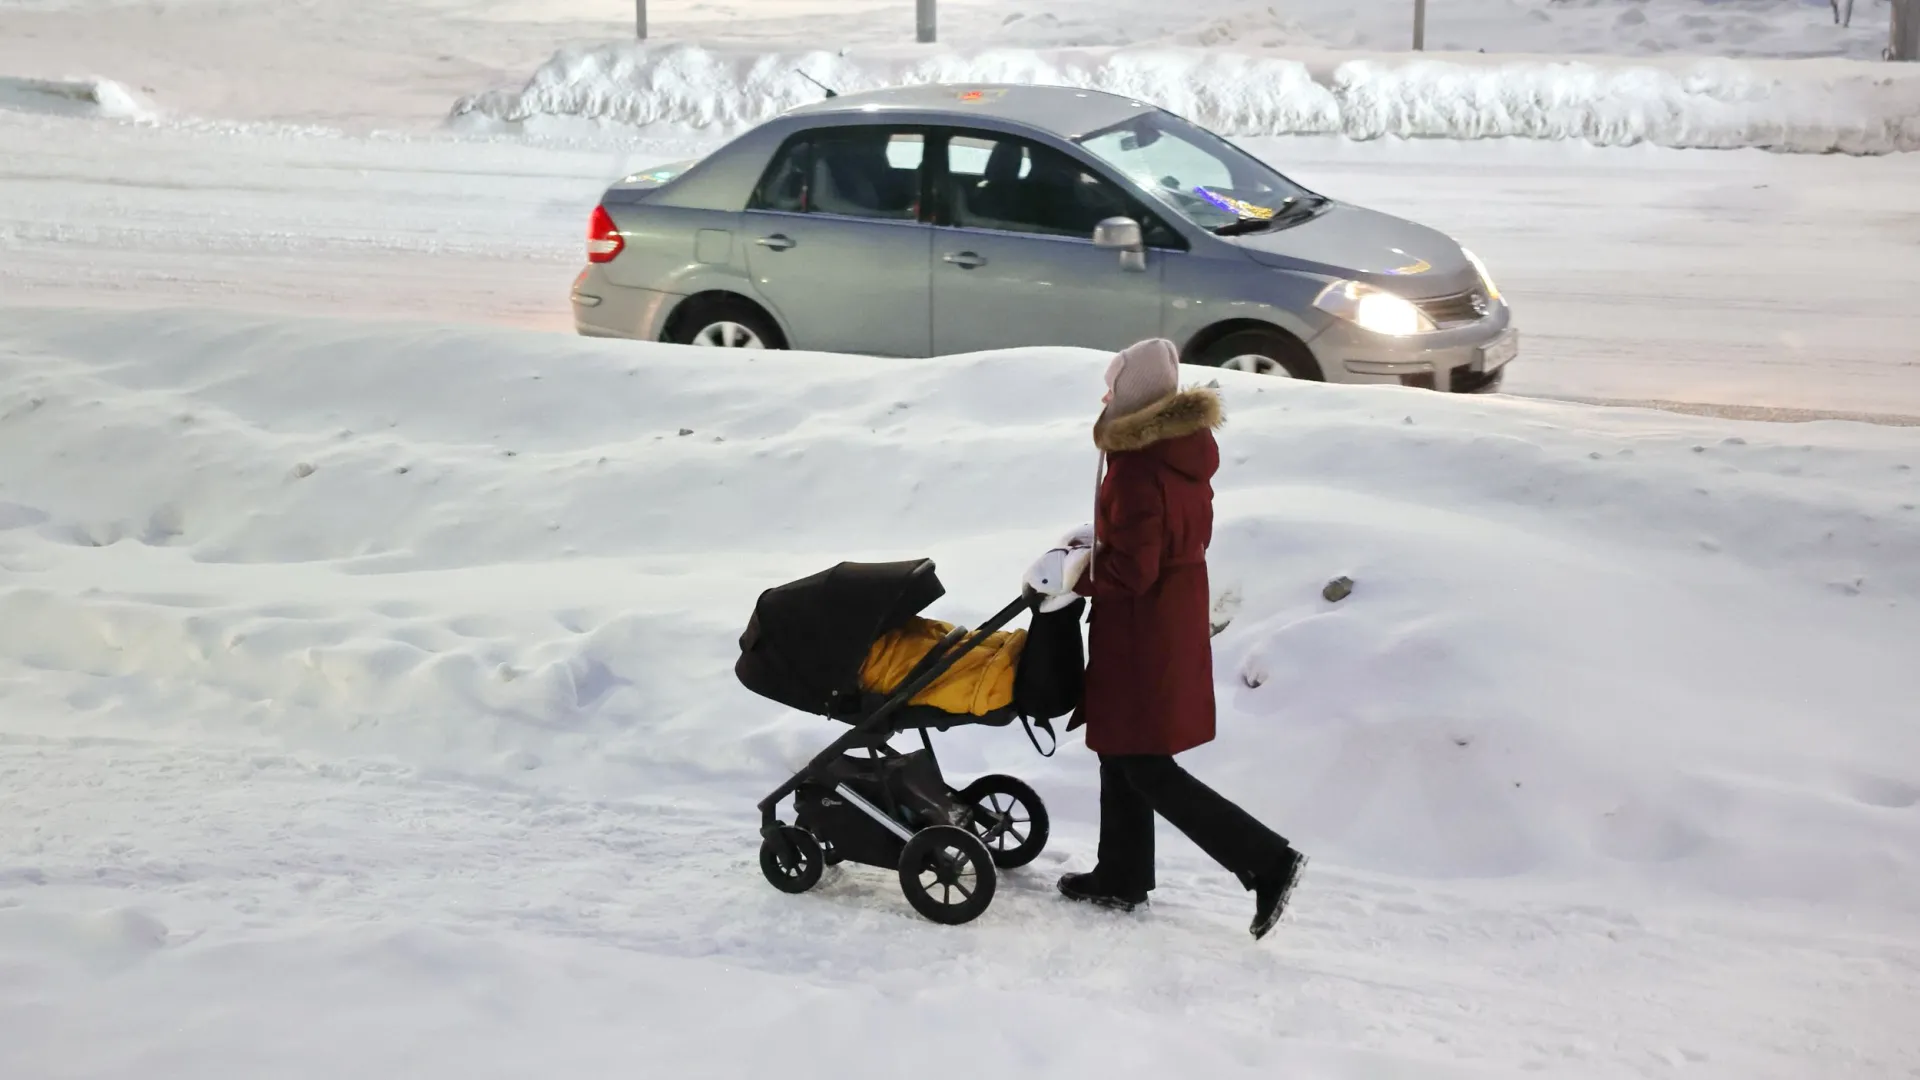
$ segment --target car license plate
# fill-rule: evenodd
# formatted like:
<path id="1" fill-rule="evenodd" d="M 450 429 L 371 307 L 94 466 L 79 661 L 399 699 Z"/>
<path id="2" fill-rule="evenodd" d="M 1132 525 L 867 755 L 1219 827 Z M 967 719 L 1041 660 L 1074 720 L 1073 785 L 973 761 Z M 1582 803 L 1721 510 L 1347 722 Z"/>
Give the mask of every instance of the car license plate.
<path id="1" fill-rule="evenodd" d="M 1481 358 L 1480 369 L 1484 372 L 1490 373 L 1497 370 L 1515 358 L 1518 351 L 1518 333 L 1510 330 L 1481 348 Z"/>

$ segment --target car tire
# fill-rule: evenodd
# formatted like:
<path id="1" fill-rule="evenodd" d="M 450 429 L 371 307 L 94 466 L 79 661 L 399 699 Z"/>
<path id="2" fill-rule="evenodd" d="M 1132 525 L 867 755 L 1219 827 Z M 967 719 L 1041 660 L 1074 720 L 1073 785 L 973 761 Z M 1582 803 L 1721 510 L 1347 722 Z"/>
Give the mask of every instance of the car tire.
<path id="1" fill-rule="evenodd" d="M 784 341 L 777 326 L 762 310 L 748 301 L 731 297 L 714 297 L 689 300 L 686 309 L 675 316 L 669 338 L 672 343 L 708 347 L 774 349 L 784 348 Z"/>
<path id="2" fill-rule="evenodd" d="M 1324 381 L 1319 365 L 1305 345 L 1296 338 L 1277 329 L 1250 328 L 1229 333 L 1201 350 L 1195 361 L 1200 365 L 1248 371 L 1310 381 Z"/>

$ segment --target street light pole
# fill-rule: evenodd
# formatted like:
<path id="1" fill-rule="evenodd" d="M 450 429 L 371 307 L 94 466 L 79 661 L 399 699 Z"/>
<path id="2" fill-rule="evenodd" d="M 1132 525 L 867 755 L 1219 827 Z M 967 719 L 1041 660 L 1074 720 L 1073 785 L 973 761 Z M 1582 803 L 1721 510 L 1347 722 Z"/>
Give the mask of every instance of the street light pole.
<path id="1" fill-rule="evenodd" d="M 648 35 L 647 8 L 647 0 L 635 0 L 636 6 L 636 29 L 637 39 L 643 41 L 647 39 Z"/>
<path id="2" fill-rule="evenodd" d="M 936 12 L 936 0 L 916 0 L 917 41 L 922 44 L 935 42 L 937 37 Z"/>
<path id="3" fill-rule="evenodd" d="M 1915 0 L 1893 0 L 1891 7 L 1890 38 L 1886 55 L 1889 60 L 1911 62 L 1920 60 L 1920 3 Z"/>
<path id="4" fill-rule="evenodd" d="M 1426 0 L 1414 0 L 1413 50 L 1418 51 L 1424 51 L 1426 15 Z"/>

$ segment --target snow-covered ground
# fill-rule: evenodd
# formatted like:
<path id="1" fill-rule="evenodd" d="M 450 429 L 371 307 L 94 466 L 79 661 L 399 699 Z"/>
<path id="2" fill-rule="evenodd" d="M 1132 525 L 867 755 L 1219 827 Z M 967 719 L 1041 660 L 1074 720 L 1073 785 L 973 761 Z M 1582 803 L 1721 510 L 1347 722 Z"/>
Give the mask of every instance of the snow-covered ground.
<path id="1" fill-rule="evenodd" d="M 772 100 L 683 82 L 675 115 L 619 116 L 624 0 L 0 0 L 0 1078 L 726 1076 L 1693 1077 L 1920 1077 L 1920 669 L 1920 426 L 1738 423 L 1670 410 L 1920 414 L 1920 158 L 1601 148 L 1570 141 L 1248 137 L 1246 144 L 1318 190 L 1446 228 L 1486 256 L 1520 311 L 1526 345 L 1504 398 L 1306 386 L 1220 373 L 1229 413 L 1212 574 L 1231 625 L 1216 641 L 1223 735 L 1190 763 L 1316 856 L 1287 924 L 1258 947 L 1244 936 L 1249 898 L 1168 829 L 1154 909 L 1127 919 L 1070 907 L 1050 883 L 1093 855 L 1094 765 L 1076 738 L 1042 761 L 1017 731 L 959 732 L 940 743 L 952 775 L 1007 770 L 1035 782 L 1055 811 L 1055 844 L 971 926 L 947 931 L 913 917 L 889 875 L 847 868 L 798 899 L 760 880 L 753 803 L 836 730 L 746 694 L 730 676 L 736 638 L 759 589 L 849 558 L 935 557 L 950 593 L 928 614 L 970 622 L 1001 606 L 1038 548 L 1087 516 L 1100 356 L 1057 350 L 903 363 L 805 355 L 727 356 L 573 337 L 565 302 L 592 202 L 614 176 L 714 147 L 725 116 Z M 1912 119 L 1855 107 L 1912 85 L 1896 67 L 1858 62 L 1885 42 L 1886 5 L 1861 0 L 1848 30 L 1821 3 L 1451 0 L 1430 6 L 1429 42 L 1479 77 L 1494 120 L 1533 108 L 1512 73 L 1585 53 L 1594 72 L 1735 72 L 1663 120 L 1644 95 L 1619 116 L 1686 137 L 1712 96 L 1820 86 L 1772 111 L 1860 137 Z M 1335 93 L 1341 131 L 1369 71 L 1434 115 L 1437 68 L 1404 64 L 1404 1 L 942 0 L 943 51 L 1094 72 L 1116 47 L 1308 75 L 1302 93 Z M 910 55 L 907 0 L 653 0 L 655 38 L 725 64 Z M 601 56 L 606 108 L 554 112 L 654 124 L 448 131 L 455 103 L 491 89 L 508 106 L 551 57 Z M 1658 400 L 1669 412 L 1595 408 L 1548 399 Z M 1232 101 L 1160 70 L 1204 109 Z M 1318 593 L 1338 573 L 1359 583 L 1337 607 Z"/>
<path id="2" fill-rule="evenodd" d="M 950 592 L 930 613 L 970 622 L 1004 602 L 1034 550 L 1086 515 L 1101 356 L 1053 351 L 887 364 L 833 357 L 738 357 L 452 325 L 95 310 L 9 312 L 0 344 L 0 1076 L 632 1076 L 635 1069 L 721 1076 L 995 1075 L 1888 1077 L 1920 1069 L 1910 1018 L 1920 1006 L 1920 676 L 1906 658 L 1920 630 L 1920 432 L 1879 426 L 1742 424 L 1620 409 L 1295 385 L 1222 373 L 1229 414 L 1213 579 L 1238 612 L 1216 643 L 1223 735 L 1191 764 L 1318 856 L 1279 938 L 1256 947 L 1245 937 L 1246 896 L 1168 831 L 1159 902 L 1137 919 L 1077 910 L 1051 894 L 1051 877 L 1093 851 L 1093 762 L 1075 740 L 1043 762 L 1015 728 L 945 738 L 950 772 L 1012 771 L 1036 782 L 1056 811 L 1052 853 L 1008 880 L 981 922 L 947 931 L 913 917 L 888 875 L 847 868 L 803 898 L 775 893 L 756 869 L 753 801 L 834 730 L 747 694 L 731 678 L 734 643 L 757 590 L 846 558 L 936 557 Z M 1345 572 L 1359 587 L 1337 607 L 1319 599 L 1320 583 Z"/>

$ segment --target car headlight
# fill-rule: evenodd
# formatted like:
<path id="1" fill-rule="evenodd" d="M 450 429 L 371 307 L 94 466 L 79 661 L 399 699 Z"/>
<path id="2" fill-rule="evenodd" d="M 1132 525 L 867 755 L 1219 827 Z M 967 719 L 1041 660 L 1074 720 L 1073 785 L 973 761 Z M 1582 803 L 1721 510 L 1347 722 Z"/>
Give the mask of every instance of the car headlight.
<path id="1" fill-rule="evenodd" d="M 1501 299 L 1501 294 L 1483 261 L 1471 251 L 1462 247 L 1462 253 L 1477 272 L 1490 299 L 1495 300 Z"/>
<path id="2" fill-rule="evenodd" d="M 1432 320 L 1414 304 L 1396 294 L 1361 282 L 1341 281 L 1327 286 L 1315 300 L 1315 306 L 1372 332 L 1390 336 L 1403 336 L 1436 330 Z"/>

